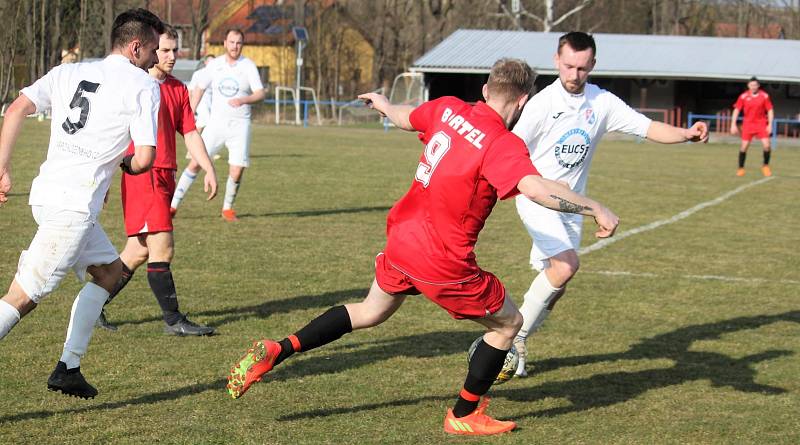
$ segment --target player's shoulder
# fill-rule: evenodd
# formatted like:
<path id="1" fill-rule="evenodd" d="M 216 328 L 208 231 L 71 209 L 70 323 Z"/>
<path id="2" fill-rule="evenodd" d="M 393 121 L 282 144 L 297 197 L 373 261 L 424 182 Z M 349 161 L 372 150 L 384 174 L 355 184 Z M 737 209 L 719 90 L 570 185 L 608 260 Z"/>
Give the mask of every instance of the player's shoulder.
<path id="1" fill-rule="evenodd" d="M 598 99 L 607 101 L 616 99 L 617 100 L 622 100 L 612 92 L 608 90 L 604 89 L 597 85 L 588 83 L 585 86 L 584 91 L 586 95 L 589 100 L 596 100 Z"/>
<path id="2" fill-rule="evenodd" d="M 256 63 L 251 59 L 244 56 L 240 56 L 239 61 L 238 59 L 237 64 L 243 68 L 253 69 L 257 69 Z"/>
<path id="3" fill-rule="evenodd" d="M 747 96 L 749 93 L 749 91 L 743 91 L 739 96 L 739 98 L 743 100 L 747 98 Z"/>
<path id="4" fill-rule="evenodd" d="M 769 99 L 770 97 L 768 93 L 762 89 L 760 91 L 759 89 L 759 94 L 762 98 Z"/>
<path id="5" fill-rule="evenodd" d="M 186 85 L 180 80 L 174 76 L 169 73 L 164 80 L 163 85 L 172 89 L 187 89 Z"/>

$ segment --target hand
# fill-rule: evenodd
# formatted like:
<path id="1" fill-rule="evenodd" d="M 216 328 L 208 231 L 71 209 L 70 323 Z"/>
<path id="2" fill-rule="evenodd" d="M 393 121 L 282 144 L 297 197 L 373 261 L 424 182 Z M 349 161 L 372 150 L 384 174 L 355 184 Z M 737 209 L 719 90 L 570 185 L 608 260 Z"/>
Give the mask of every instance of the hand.
<path id="1" fill-rule="evenodd" d="M 205 173 L 204 182 L 204 192 L 208 193 L 207 201 L 212 200 L 217 194 L 218 186 L 215 171 L 211 170 L 213 171 Z"/>
<path id="2" fill-rule="evenodd" d="M 738 126 L 735 124 L 737 123 L 732 123 L 731 127 L 730 128 L 730 133 L 734 135 L 738 134 Z"/>
<path id="3" fill-rule="evenodd" d="M 700 142 L 707 143 L 709 135 L 708 130 L 708 124 L 702 121 L 698 121 L 691 127 L 685 130 L 685 137 L 687 141 L 696 142 Z"/>
<path id="4" fill-rule="evenodd" d="M 5 203 L 8 199 L 7 195 L 12 188 L 12 182 L 10 172 L 7 168 L 4 170 L 0 170 L 0 206 Z"/>
<path id="5" fill-rule="evenodd" d="M 613 236 L 619 224 L 619 219 L 612 211 L 605 207 L 601 206 L 599 210 L 595 214 L 594 218 L 599 227 L 595 234 L 596 238 L 607 238 Z"/>
<path id="6" fill-rule="evenodd" d="M 766 127 L 766 132 L 767 136 L 770 136 L 772 133 L 772 125 L 768 124 Z"/>
<path id="7" fill-rule="evenodd" d="M 233 98 L 228 101 L 228 104 L 234 108 L 237 108 L 244 104 L 244 103 L 241 99 L 237 98 Z"/>
<path id="8" fill-rule="evenodd" d="M 390 105 L 389 99 L 380 94 L 376 93 L 366 93 L 358 96 L 358 98 L 364 101 L 367 107 L 374 109 L 380 113 L 384 117 L 386 117 L 386 111 Z"/>

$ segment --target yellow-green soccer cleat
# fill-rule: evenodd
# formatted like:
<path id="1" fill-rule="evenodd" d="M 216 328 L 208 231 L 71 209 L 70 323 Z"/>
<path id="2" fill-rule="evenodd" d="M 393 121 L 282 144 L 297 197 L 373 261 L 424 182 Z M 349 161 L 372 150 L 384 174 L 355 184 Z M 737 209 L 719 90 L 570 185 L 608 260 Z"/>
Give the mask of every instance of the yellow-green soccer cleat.
<path id="1" fill-rule="evenodd" d="M 252 347 L 240 358 L 230 371 L 226 387 L 229 394 L 232 398 L 236 399 L 242 396 L 250 387 L 254 383 L 261 381 L 263 375 L 272 370 L 275 361 L 281 350 L 280 344 L 271 340 L 262 340 L 254 343 Z"/>

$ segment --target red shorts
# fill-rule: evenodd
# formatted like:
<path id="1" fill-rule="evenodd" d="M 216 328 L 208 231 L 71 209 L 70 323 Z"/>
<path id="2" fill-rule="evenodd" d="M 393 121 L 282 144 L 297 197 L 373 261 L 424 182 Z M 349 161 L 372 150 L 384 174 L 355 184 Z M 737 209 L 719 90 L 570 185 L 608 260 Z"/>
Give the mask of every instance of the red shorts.
<path id="1" fill-rule="evenodd" d="M 176 188 L 175 175 L 175 170 L 169 169 L 153 168 L 149 171 L 139 175 L 133 175 L 123 174 L 121 188 L 122 203 L 126 232 L 128 236 L 135 236 L 139 234 L 166 232 L 173 230 L 172 218 L 169 211 L 173 194 Z"/>
<path id="2" fill-rule="evenodd" d="M 768 139 L 769 136 L 766 130 L 767 123 L 765 121 L 763 124 L 759 123 L 757 124 L 743 125 L 741 131 L 741 140 L 749 142 L 755 137 L 759 139 Z"/>
<path id="3" fill-rule="evenodd" d="M 435 284 L 419 280 L 405 274 L 392 265 L 382 252 L 376 258 L 376 281 L 381 289 L 390 294 L 416 295 L 421 294 L 444 309 L 455 319 L 470 319 L 481 318 L 494 313 L 501 309 L 504 303 L 506 293 L 503 285 L 497 277 L 491 273 L 481 270 L 475 277 L 463 282 L 448 284 Z"/>

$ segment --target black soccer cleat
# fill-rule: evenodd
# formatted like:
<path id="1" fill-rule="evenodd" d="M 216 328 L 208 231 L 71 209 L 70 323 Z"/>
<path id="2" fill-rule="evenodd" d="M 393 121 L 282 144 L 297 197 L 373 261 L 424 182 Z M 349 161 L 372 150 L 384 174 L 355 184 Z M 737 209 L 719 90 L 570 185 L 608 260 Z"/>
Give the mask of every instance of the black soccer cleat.
<path id="1" fill-rule="evenodd" d="M 105 310 L 103 309 L 95 324 L 96 327 L 100 327 L 110 331 L 114 332 L 118 330 L 117 326 L 109 322 L 106 317 Z"/>
<path id="2" fill-rule="evenodd" d="M 189 320 L 186 314 L 183 314 L 181 319 L 174 324 L 165 326 L 164 330 L 165 334 L 180 336 L 201 336 L 212 335 L 216 330 L 212 327 L 199 325 Z"/>
<path id="3" fill-rule="evenodd" d="M 49 378 L 47 384 L 48 390 L 53 391 L 60 392 L 64 394 L 84 399 L 91 399 L 97 396 L 98 392 L 93 386 L 86 381 L 80 371 L 80 367 L 67 370 L 65 362 L 59 361 Z"/>

